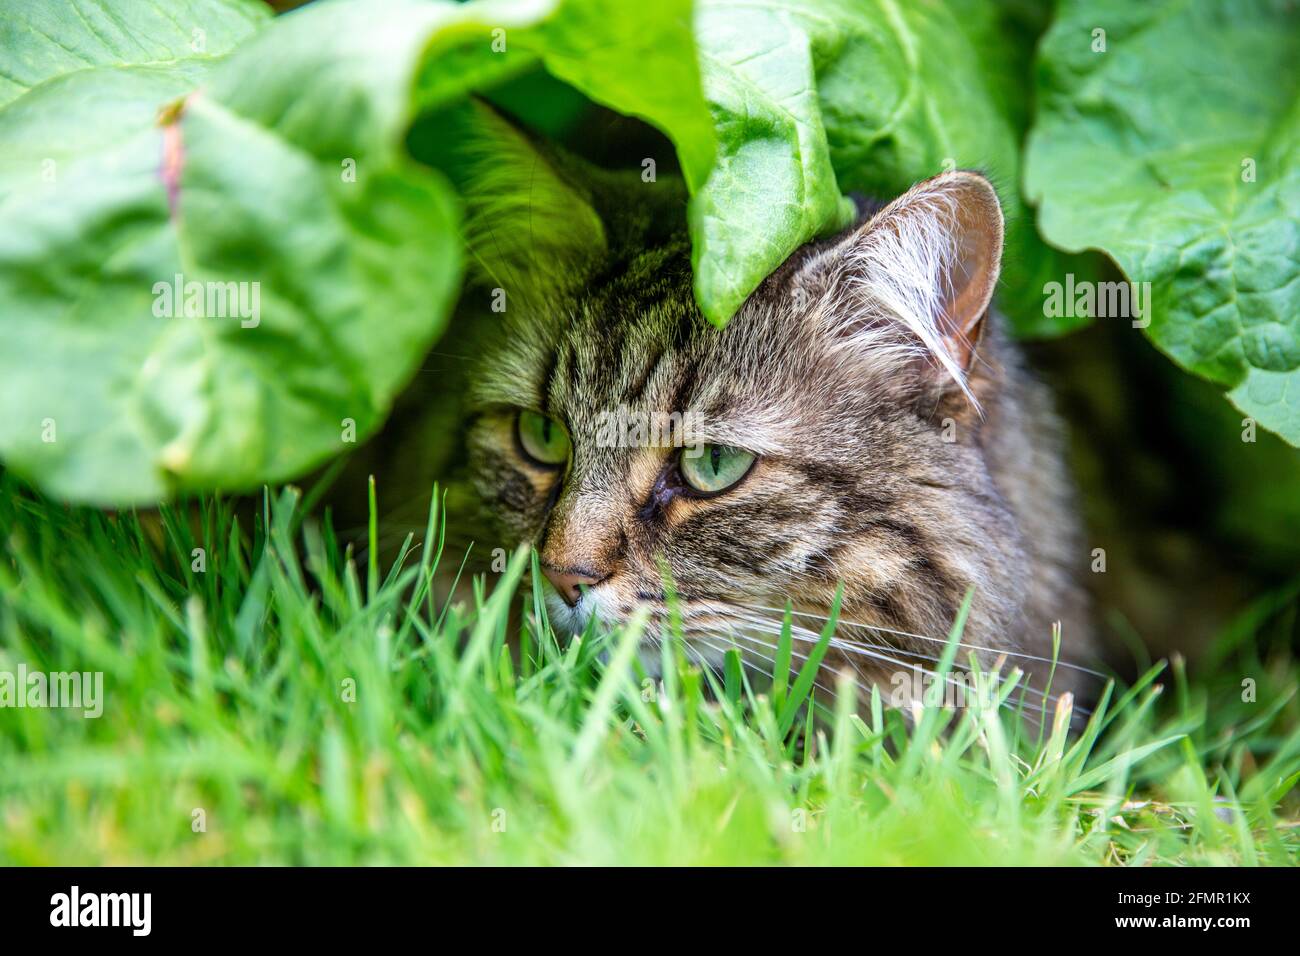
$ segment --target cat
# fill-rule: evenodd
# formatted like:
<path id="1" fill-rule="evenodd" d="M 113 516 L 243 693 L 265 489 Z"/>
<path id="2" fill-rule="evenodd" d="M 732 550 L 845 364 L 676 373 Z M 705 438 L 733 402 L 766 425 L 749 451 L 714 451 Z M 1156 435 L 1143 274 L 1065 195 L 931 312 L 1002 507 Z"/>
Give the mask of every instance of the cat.
<path id="1" fill-rule="evenodd" d="M 793 606 L 794 666 L 808 656 L 841 588 L 838 628 L 817 680 L 824 693 L 841 670 L 865 693 L 874 684 L 890 702 L 907 704 L 921 694 L 914 676 L 932 669 L 969 588 L 973 597 L 961 639 L 982 667 L 1026 671 L 1030 706 L 1045 704 L 1057 623 L 1063 663 L 1051 678 L 1051 696 L 1084 691 L 1087 672 L 1069 664 L 1091 657 L 1094 639 L 1080 573 L 1085 554 L 1060 428 L 1048 390 L 1030 374 L 991 301 L 1000 271 L 1004 222 L 995 189 L 978 172 L 954 171 L 926 180 L 882 207 L 861 202 L 859 220 L 842 234 L 805 245 L 769 276 L 723 329 L 708 323 L 693 297 L 691 249 L 679 203 L 636 199 L 635 184 L 601 192 L 611 182 L 554 154 L 526 161 L 529 244 L 502 251 L 503 203 L 469 219 L 471 248 L 502 288 L 519 288 L 528 268 L 543 289 L 495 319 L 469 383 L 469 475 L 500 542 L 534 544 L 546 582 L 548 614 L 556 631 L 579 634 L 593 621 L 610 625 L 648 608 L 644 660 L 652 672 L 668 611 L 667 579 L 675 592 L 689 655 L 715 669 L 727 647 L 738 647 L 752 675 L 771 677 L 786 601 Z M 563 246 L 574 228 L 597 236 L 600 255 Z M 477 187 L 509 190 L 498 147 L 491 181 Z"/>

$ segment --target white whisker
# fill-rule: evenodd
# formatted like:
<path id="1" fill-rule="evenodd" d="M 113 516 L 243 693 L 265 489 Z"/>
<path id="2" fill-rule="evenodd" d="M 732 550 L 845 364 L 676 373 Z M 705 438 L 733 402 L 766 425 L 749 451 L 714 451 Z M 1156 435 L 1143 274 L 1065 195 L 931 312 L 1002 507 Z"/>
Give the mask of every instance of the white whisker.
<path id="1" fill-rule="evenodd" d="M 937 677 L 937 671 L 921 667 L 911 661 L 907 661 L 872 650 L 870 645 L 846 642 L 831 638 L 831 646 L 841 651 L 865 657 L 895 666 L 913 668 L 924 674 Z M 751 625 L 763 628 L 766 632 L 776 636 L 780 636 L 783 621 L 779 627 L 773 619 L 737 614 L 738 619 Z M 813 644 L 820 639 L 820 635 L 791 621 L 791 638 Z M 1035 711 L 1041 713 L 1046 711 L 1041 699 L 1055 701 L 1057 697 L 1025 684 L 1020 684 L 1022 690 L 1039 696 L 1040 701 L 1029 704 Z M 945 676 L 945 684 L 963 689 L 965 685 L 950 674 Z M 937 661 L 939 659 L 929 656 L 900 651 L 909 655 Z M 1086 708 L 1078 707 L 1077 711 L 1086 715 Z M 1004 702 L 1004 706 L 1010 706 L 1010 700 Z M 759 642 L 772 648 L 776 646 Z M 900 650 L 891 646 L 888 650 Z M 806 659 L 805 655 L 797 655 L 802 659 Z M 999 682 L 1007 678 L 998 677 Z"/>
<path id="2" fill-rule="evenodd" d="M 958 646 L 994 654 L 1041 662 L 1067 668 L 1091 675 L 1102 680 L 1110 680 L 1109 676 L 1096 670 L 1062 660 L 1055 660 L 1040 656 L 993 647 L 985 647 L 958 641 Z M 881 626 L 848 620 L 840 618 L 836 625 L 842 625 L 947 645 L 948 639 L 913 633 Z M 816 620 L 825 621 L 827 616 L 794 610 L 791 615 Z M 752 609 L 768 611 L 785 614 L 785 609 L 759 605 L 744 605 Z"/>

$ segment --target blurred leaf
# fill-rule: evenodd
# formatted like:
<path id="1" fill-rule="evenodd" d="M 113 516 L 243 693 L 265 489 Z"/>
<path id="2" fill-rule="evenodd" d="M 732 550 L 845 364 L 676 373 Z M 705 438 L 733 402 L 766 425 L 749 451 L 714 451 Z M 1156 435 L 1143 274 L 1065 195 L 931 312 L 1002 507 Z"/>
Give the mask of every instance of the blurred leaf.
<path id="1" fill-rule="evenodd" d="M 0 107 L 12 101 L 46 81 L 70 73 L 107 66 L 169 66 L 177 60 L 201 60 L 224 55 L 269 18 L 270 10 L 257 0 L 139 0 L 129 3 L 58 4 L 43 0 L 5 0 L 0 6 L 0 50 L 4 51 L 4 70 L 0 72 Z"/>
<path id="2" fill-rule="evenodd" d="M 560 140 L 569 135 L 592 108 L 591 102 L 571 86 L 561 82 L 543 69 L 539 68 L 502 83 L 483 93 L 484 97 L 497 107 L 526 124 L 528 128 L 554 140 Z"/>
<path id="3" fill-rule="evenodd" d="M 1300 136 L 1300 9 L 1270 0 L 1130 3 L 1066 1 L 1039 50 L 1039 115 L 1028 145 L 1026 185 L 1031 200 L 1040 204 L 1040 224 L 1046 239 L 1068 250 L 1101 249 L 1111 256 L 1133 282 L 1151 282 L 1148 336 L 1180 365 L 1232 389 L 1228 396 L 1240 409 L 1294 444 L 1300 444 Z M 1104 30 L 1105 51 L 1094 52 L 1095 30 Z"/>
<path id="4" fill-rule="evenodd" d="M 355 424 L 353 441 L 374 428 L 444 319 L 460 271 L 451 191 L 434 174 L 396 158 L 360 167 L 354 182 L 347 179 L 342 156 L 316 160 L 274 128 L 255 125 L 228 110 L 210 90 L 190 96 L 199 83 L 216 84 L 223 65 L 201 57 L 162 65 L 89 67 L 48 80 L 0 110 L 0 135 L 8 161 L 0 175 L 0 308 L 8 347 L 0 360 L 0 394 L 9 413 L 0 424 L 0 448 L 8 464 L 63 497 L 116 504 L 155 500 L 178 488 L 241 488 L 289 477 L 346 448 L 347 420 Z M 188 314 L 189 283 L 200 283 L 202 305 Z M 208 299 L 213 289 L 241 295 L 240 303 Z M 178 281 L 187 286 L 172 302 L 165 297 Z M 226 62 L 257 82 L 247 64 Z"/>
<path id="5" fill-rule="evenodd" d="M 458 4 L 419 0 L 333 0 L 279 17 L 226 59 L 187 55 L 186 11 L 157 35 L 174 40 L 170 46 L 103 47 L 105 67 L 95 68 L 74 26 L 55 27 L 33 6 L 10 26 L 21 38 L 0 71 L 14 78 L 0 120 L 5 165 L 0 170 L 0 305 L 8 347 L 0 359 L 0 451 L 7 464 L 63 498 L 116 504 L 154 501 L 177 489 L 218 487 L 235 490 L 295 476 L 373 431 L 445 322 L 461 274 L 455 203 L 444 179 L 407 159 L 403 138 L 417 111 L 538 62 L 594 99 L 662 125 L 677 145 L 688 181 L 701 182 L 713 158 L 712 130 L 701 98 L 685 3 L 638 12 L 584 0 Z M 159 299 L 175 281 L 241 291 L 243 309 L 202 317 Z M 211 1 L 191 7 L 223 53 L 250 18 L 247 5 Z M 36 54 L 68 43 L 82 70 L 53 54 Z M 135 14 L 139 28 L 171 11 L 149 7 Z M 102 8 L 111 18 L 130 5 L 119 0 Z M 76 21 L 78 7 L 57 14 Z"/>
<path id="6" fill-rule="evenodd" d="M 653 4 L 612 4 L 598 0 L 564 0 L 557 15 L 539 26 L 536 40 L 527 35 L 524 42 L 537 45 L 550 72 L 579 89 L 596 102 L 655 125 L 674 142 L 687 187 L 694 192 L 702 187 L 715 161 L 716 135 L 703 94 L 692 29 L 691 0 L 658 0 Z"/>
<path id="7" fill-rule="evenodd" d="M 652 123 L 670 136 L 676 145 L 688 183 L 702 183 L 713 160 L 713 132 L 700 91 L 687 0 L 672 0 L 644 8 L 608 4 L 599 0 L 486 0 L 463 4 L 430 0 L 331 0 L 286 15 L 247 45 L 238 62 L 215 81 L 216 92 L 231 108 L 264 125 L 275 125 L 288 139 L 320 156 L 334 156 L 345 149 L 390 150 L 397 142 L 393 133 L 407 129 L 418 110 L 431 109 L 470 92 L 523 74 L 541 61 L 551 73 L 593 100 Z"/>

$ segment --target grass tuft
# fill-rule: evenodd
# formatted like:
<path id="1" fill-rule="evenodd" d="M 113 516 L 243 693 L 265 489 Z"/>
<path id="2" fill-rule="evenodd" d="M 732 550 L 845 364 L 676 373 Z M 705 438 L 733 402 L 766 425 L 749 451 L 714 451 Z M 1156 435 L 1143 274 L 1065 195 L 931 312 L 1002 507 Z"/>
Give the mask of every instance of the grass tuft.
<path id="1" fill-rule="evenodd" d="M 1017 714 L 1012 676 L 980 673 L 978 705 L 953 712 L 937 694 L 913 716 L 890 710 L 878 692 L 856 710 L 844 695 L 809 721 L 813 677 L 833 630 L 835 614 L 799 675 L 757 694 L 734 657 L 717 675 L 689 665 L 678 635 L 661 643 L 662 679 L 647 677 L 637 655 L 646 621 L 564 642 L 547 623 L 534 554 L 522 549 L 465 603 L 439 603 L 434 577 L 456 575 L 462 556 L 444 553 L 447 515 L 435 488 L 423 540 L 407 539 L 390 568 L 379 565 L 377 507 L 373 483 L 364 586 L 351 552 L 291 489 L 267 494 L 251 517 L 223 499 L 205 498 L 143 514 L 71 509 L 47 502 L 0 475 L 0 672 L 103 672 L 105 709 L 96 720 L 68 710 L 0 707 L 0 861 L 29 864 L 447 863 L 1290 864 L 1298 854 L 1295 786 L 1300 779 L 1295 660 L 1279 652 L 1258 660 L 1241 634 L 1209 677 L 1174 668 L 1172 693 L 1162 693 L 1157 666 L 1129 688 L 1107 688 L 1080 734 L 1068 733 L 1076 704 L 1064 695 L 1043 728 Z M 954 667 L 969 595 L 942 655 L 942 669 Z M 776 659 L 791 660 L 789 611 Z M 1242 700 L 1242 674 L 1254 681 L 1255 700 Z M 511 654 L 512 622 L 524 624 Z"/>

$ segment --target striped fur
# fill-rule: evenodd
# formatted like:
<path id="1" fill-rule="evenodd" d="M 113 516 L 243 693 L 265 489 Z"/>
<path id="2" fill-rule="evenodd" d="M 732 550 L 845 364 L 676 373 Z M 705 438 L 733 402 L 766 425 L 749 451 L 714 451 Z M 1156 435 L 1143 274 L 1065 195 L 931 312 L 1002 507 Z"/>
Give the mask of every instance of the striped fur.
<path id="1" fill-rule="evenodd" d="M 1044 388 L 1026 373 L 995 312 L 985 313 L 1000 256 L 1001 222 L 991 188 L 974 174 L 955 174 L 922 184 L 843 236 L 803 248 L 765 282 L 724 329 L 712 328 L 694 304 L 689 242 L 682 235 L 616 257 L 576 298 L 512 311 L 476 377 L 469 456 L 477 488 L 507 541 L 534 541 L 545 563 L 596 572 L 603 579 L 572 609 L 553 595 L 548 607 L 557 626 L 578 632 L 590 618 L 621 620 L 639 603 L 663 612 L 662 561 L 681 597 L 684 621 L 701 657 L 712 660 L 731 643 L 743 648 L 757 671 L 771 655 L 772 622 L 787 599 L 813 619 L 827 612 L 839 581 L 844 581 L 844 618 L 878 630 L 841 628 L 844 638 L 889 650 L 868 661 L 839 647 L 830 664 L 852 665 L 864 684 L 886 682 L 898 665 L 935 655 L 968 586 L 977 594 L 964 639 L 982 650 L 985 666 L 1006 651 L 1042 682 L 1044 665 L 1023 663 L 1050 654 L 1051 623 L 1062 620 L 1066 657 L 1085 657 L 1091 644 L 1086 608 L 1074 571 L 1082 552 L 1055 416 Z M 738 446 L 760 455 L 752 473 L 733 489 L 706 501 L 674 493 L 675 453 L 665 447 L 599 448 L 599 413 L 616 409 L 695 415 L 699 433 L 674 435 L 674 446 L 701 440 Z M 573 443 L 573 461 L 561 474 L 531 467 L 517 449 L 513 423 L 520 407 L 547 413 L 563 423 Z M 951 313 L 964 288 L 974 288 L 975 321 L 954 327 Z M 975 250 L 961 227 L 962 217 L 988 225 L 990 238 Z M 1072 686 L 1068 675 L 1057 675 L 1056 689 Z M 994 210 L 975 208 L 985 195 Z"/>

